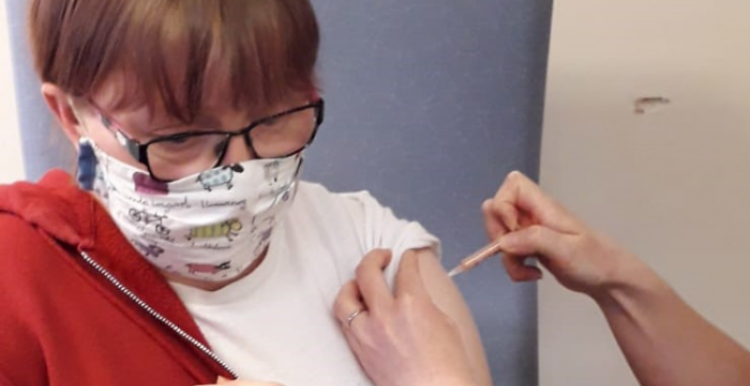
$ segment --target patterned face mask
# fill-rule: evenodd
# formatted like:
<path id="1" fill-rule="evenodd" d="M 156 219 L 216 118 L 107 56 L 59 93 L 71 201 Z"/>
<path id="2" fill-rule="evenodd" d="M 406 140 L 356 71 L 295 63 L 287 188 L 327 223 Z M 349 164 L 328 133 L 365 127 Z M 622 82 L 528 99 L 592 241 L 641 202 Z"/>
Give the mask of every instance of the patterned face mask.
<path id="1" fill-rule="evenodd" d="M 210 282 L 225 281 L 237 277 L 265 252 L 270 242 L 271 234 L 279 216 L 291 203 L 296 193 L 303 158 L 301 153 L 283 159 L 263 160 L 252 160 L 233 165 L 223 166 L 169 183 L 155 181 L 145 172 L 111 157 L 96 147 L 90 140 L 85 139 L 93 149 L 97 159 L 94 190 L 102 200 L 121 231 L 142 255 L 161 270 L 181 277 Z"/>

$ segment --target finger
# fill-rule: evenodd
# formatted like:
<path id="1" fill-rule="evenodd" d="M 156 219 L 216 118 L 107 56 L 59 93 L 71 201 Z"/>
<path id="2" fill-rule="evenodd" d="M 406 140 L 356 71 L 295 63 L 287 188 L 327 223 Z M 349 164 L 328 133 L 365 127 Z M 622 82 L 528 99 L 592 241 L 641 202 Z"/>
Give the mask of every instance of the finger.
<path id="1" fill-rule="evenodd" d="M 493 200 L 493 208 L 509 230 L 513 231 L 520 229 L 518 218 L 519 209 L 526 212 L 546 225 L 561 230 L 571 226 L 571 218 L 559 204 L 543 193 L 539 186 L 520 172 L 515 171 L 509 174 Z"/>
<path id="2" fill-rule="evenodd" d="M 231 380 L 228 379 L 221 376 L 219 376 L 217 382 L 217 384 L 226 384 L 231 383 Z"/>
<path id="3" fill-rule="evenodd" d="M 391 260 L 391 252 L 386 250 L 374 250 L 365 256 L 356 270 L 356 279 L 365 304 L 369 310 L 376 313 L 389 306 L 393 301 L 393 295 L 386 281 L 383 271 L 387 267 Z"/>
<path id="4" fill-rule="evenodd" d="M 522 211 L 519 214 L 519 221 L 520 229 L 523 229 L 529 227 L 533 225 L 537 225 L 539 223 L 533 217 L 526 213 Z"/>
<path id="5" fill-rule="evenodd" d="M 362 349 L 361 348 L 361 344 L 355 333 L 352 329 L 344 328 L 342 331 L 347 342 L 352 351 L 359 360 L 361 360 Z"/>
<path id="6" fill-rule="evenodd" d="M 402 257 L 395 280 L 395 293 L 397 298 L 409 295 L 419 298 L 430 298 L 424 286 L 419 267 L 419 255 L 413 251 L 407 251 Z"/>
<path id="7" fill-rule="evenodd" d="M 490 213 L 497 221 L 501 223 L 503 227 L 509 231 L 514 231 L 520 228 L 519 222 L 520 213 L 514 203 L 509 201 L 501 201 L 496 198 L 492 203 L 490 210 Z"/>
<path id="8" fill-rule="evenodd" d="M 345 327 L 347 327 L 349 318 L 355 311 L 366 309 L 366 306 L 362 303 L 360 291 L 356 282 L 354 281 L 350 281 L 341 288 L 334 304 L 334 314 L 337 320 Z"/>
<path id="9" fill-rule="evenodd" d="M 545 226 L 535 225 L 516 232 L 509 233 L 501 237 L 499 242 L 502 249 L 506 254 L 526 257 L 538 255 L 543 257 L 553 262 L 566 255 L 565 235 L 558 232 Z"/>
<path id="10" fill-rule="evenodd" d="M 502 259 L 503 264 L 509 276 L 513 281 L 520 282 L 533 281 L 540 280 L 543 275 L 540 269 L 536 267 L 528 266 L 524 264 L 524 258 L 520 256 L 505 254 Z"/>
<path id="11" fill-rule="evenodd" d="M 496 219 L 498 219 L 508 231 L 516 231 L 519 227 L 519 214 L 516 202 L 518 179 L 515 175 L 516 172 L 511 172 L 505 179 L 498 190 L 491 203 L 490 212 Z"/>
<path id="12" fill-rule="evenodd" d="M 355 355 L 359 355 L 360 346 L 359 339 L 362 333 L 362 326 L 369 317 L 366 307 L 361 301 L 361 297 L 358 286 L 355 281 L 350 281 L 342 287 L 334 305 L 334 313 L 342 328 L 342 331 L 349 345 L 355 353 Z M 355 318 L 350 321 L 350 317 L 359 311 Z"/>
<path id="13" fill-rule="evenodd" d="M 484 222 L 485 229 L 487 233 L 488 238 L 493 241 L 498 239 L 501 236 L 508 232 L 508 229 L 504 226 L 502 221 L 495 215 L 493 208 L 493 200 L 485 200 L 482 205 L 482 210 Z"/>

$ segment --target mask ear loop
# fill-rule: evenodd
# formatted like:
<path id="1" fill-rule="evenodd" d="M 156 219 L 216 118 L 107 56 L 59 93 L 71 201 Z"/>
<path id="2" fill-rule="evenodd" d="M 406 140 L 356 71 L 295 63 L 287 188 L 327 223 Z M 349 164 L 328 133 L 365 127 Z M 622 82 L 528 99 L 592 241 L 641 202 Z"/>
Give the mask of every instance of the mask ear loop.
<path id="1" fill-rule="evenodd" d="M 297 179 L 300 175 L 302 170 L 302 166 L 305 160 L 305 158 L 302 153 L 300 153 L 295 156 L 299 158 L 299 162 L 295 171 L 294 178 L 295 179 Z"/>
<path id="2" fill-rule="evenodd" d="M 97 160 L 92 143 L 88 138 L 80 138 L 78 145 L 78 153 L 76 177 L 77 182 L 80 188 L 87 191 L 93 191 L 96 177 Z"/>
<path id="3" fill-rule="evenodd" d="M 294 181 L 298 181 L 301 173 L 303 164 L 305 160 L 305 158 L 302 153 L 300 153 L 295 156 L 299 159 L 299 162 L 295 171 L 293 179 Z M 295 197 L 297 193 L 299 188 L 299 183 L 295 182 L 293 187 L 294 191 L 294 192 Z M 284 201 L 288 200 L 288 196 L 285 195 Z M 287 194 L 289 193 L 288 191 Z"/>
<path id="4" fill-rule="evenodd" d="M 78 146 L 78 150 L 76 174 L 76 180 L 79 187 L 84 190 L 89 191 L 93 191 L 96 177 L 96 172 L 98 161 L 94 149 L 92 141 L 83 136 L 79 139 Z M 74 106 L 73 99 L 69 97 L 68 101 L 73 112 L 73 113 L 80 124 L 83 125 L 83 122 Z"/>

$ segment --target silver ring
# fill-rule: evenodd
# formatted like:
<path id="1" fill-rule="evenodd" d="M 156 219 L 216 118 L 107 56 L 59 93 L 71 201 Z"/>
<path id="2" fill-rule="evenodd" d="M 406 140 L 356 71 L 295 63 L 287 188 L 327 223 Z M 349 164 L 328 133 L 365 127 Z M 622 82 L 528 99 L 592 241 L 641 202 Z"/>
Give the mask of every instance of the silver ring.
<path id="1" fill-rule="evenodd" d="M 351 327 L 351 325 L 354 319 L 361 314 L 364 310 L 365 309 L 358 309 L 352 313 L 347 319 L 347 325 L 350 329 Z"/>

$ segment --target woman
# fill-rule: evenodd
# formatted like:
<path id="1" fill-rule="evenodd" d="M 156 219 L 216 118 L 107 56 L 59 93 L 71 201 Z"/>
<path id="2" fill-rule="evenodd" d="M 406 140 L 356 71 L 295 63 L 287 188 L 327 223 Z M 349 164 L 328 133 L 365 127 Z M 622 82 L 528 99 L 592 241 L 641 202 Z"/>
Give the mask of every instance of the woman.
<path id="1" fill-rule="evenodd" d="M 528 256 L 539 256 L 541 264 L 566 288 L 589 295 L 601 308 L 627 360 L 640 383 L 645 386 L 679 386 L 702 385 L 743 386 L 750 384 L 750 353 L 709 323 L 691 308 L 652 270 L 636 257 L 589 228 L 546 195 L 531 181 L 520 173 L 510 174 L 494 198 L 483 205 L 486 228 L 491 239 L 499 240 L 504 251 L 503 264 L 514 281 L 534 281 L 543 277 L 540 269 L 522 264 Z M 376 251 L 363 258 L 357 278 L 342 288 L 335 309 L 340 321 L 352 310 L 362 310 L 354 320 L 344 324 L 347 339 L 365 369 L 378 386 L 444 385 L 459 386 L 476 385 L 455 323 L 433 304 L 421 278 L 421 263 L 411 253 L 401 261 L 394 294 L 385 291 L 381 271 L 388 264 L 389 253 Z"/>
<path id="2" fill-rule="evenodd" d="M 370 383 L 341 336 L 330 309 L 339 288 L 352 277 L 362 256 L 375 247 L 418 253 L 427 289 L 444 311 L 461 324 L 461 338 L 469 353 L 472 375 L 483 385 L 491 384 L 477 331 L 462 299 L 436 260 L 438 241 L 417 224 L 400 220 L 366 193 L 333 194 L 321 186 L 299 181 L 304 151 L 312 143 L 324 117 L 324 100 L 318 95 L 314 72 L 319 42 L 316 18 L 308 0 L 148 0 L 31 0 L 29 24 L 34 62 L 43 85 L 42 95 L 69 141 L 80 150 L 77 178 L 53 170 L 37 184 L 21 183 L 0 188 L 0 257 L 5 268 L 0 279 L 0 343 L 0 384 L 5 385 L 187 385 L 216 383 L 218 377 L 296 385 L 365 385 Z"/>

